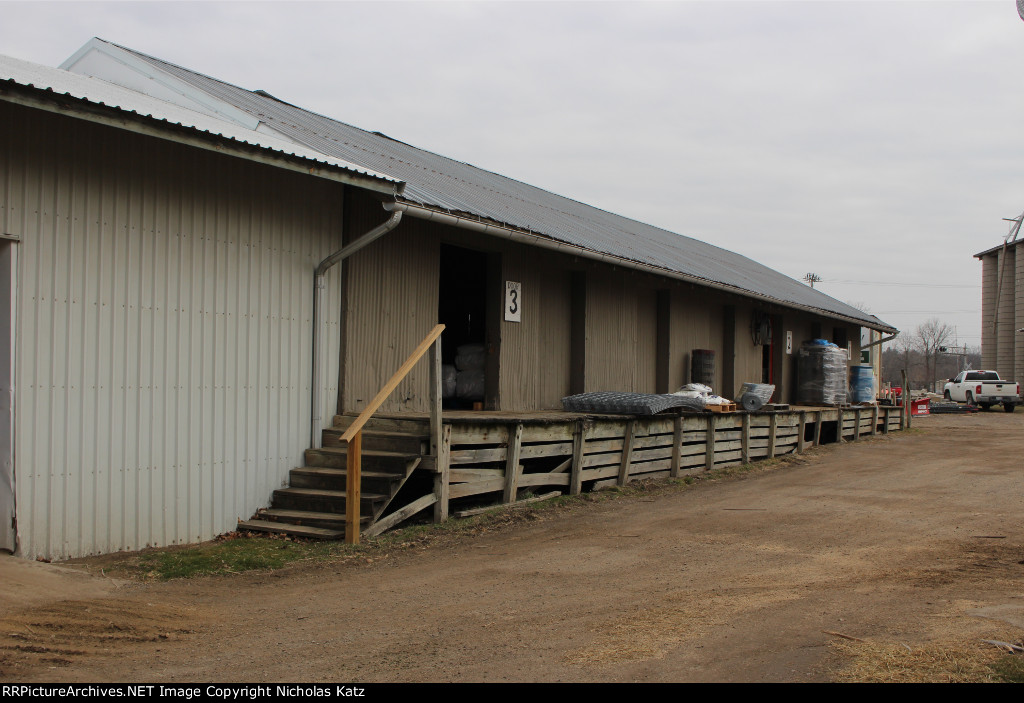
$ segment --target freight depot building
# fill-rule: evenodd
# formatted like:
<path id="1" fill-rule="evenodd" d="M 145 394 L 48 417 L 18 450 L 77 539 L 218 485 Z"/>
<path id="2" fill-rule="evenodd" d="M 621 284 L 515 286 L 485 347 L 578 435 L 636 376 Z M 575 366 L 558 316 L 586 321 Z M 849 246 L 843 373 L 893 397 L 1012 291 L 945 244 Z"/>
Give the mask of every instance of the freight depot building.
<path id="1" fill-rule="evenodd" d="M 731 398 L 743 382 L 772 382 L 780 404 L 795 400 L 796 349 L 804 339 L 827 338 L 859 358 L 861 331 L 896 332 L 882 321 L 734 252 L 628 219 L 301 109 L 261 91 L 247 90 L 95 38 L 57 69 L 0 58 L 0 258 L 5 388 L 0 504 L 7 527 L 0 545 L 28 556 L 64 557 L 201 540 L 229 530 L 267 503 L 335 415 L 358 412 L 435 324 L 444 322 L 443 360 L 450 365 L 459 346 L 475 342 L 486 348 L 482 408 L 521 416 L 559 408 L 563 396 L 591 391 L 670 392 L 689 381 L 693 350 L 713 351 L 715 392 Z M 428 370 L 420 364 L 392 394 L 381 412 L 412 415 L 429 411 Z M 315 294 L 317 264 L 369 233 L 378 238 L 326 272 Z"/>

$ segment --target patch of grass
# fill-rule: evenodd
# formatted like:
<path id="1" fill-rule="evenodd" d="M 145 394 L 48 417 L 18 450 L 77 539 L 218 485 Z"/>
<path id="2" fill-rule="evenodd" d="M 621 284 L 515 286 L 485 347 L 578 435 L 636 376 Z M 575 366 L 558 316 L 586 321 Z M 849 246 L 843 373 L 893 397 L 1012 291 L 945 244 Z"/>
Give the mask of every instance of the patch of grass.
<path id="1" fill-rule="evenodd" d="M 1024 683 L 1024 656 L 1002 654 L 990 645 L 958 643 L 932 643 L 914 648 L 904 644 L 868 642 L 838 642 L 831 645 L 833 651 L 843 655 L 847 662 L 834 676 L 835 680 L 843 682 L 884 683 Z"/>
<path id="2" fill-rule="evenodd" d="M 281 538 L 249 537 L 232 533 L 229 539 L 223 538 L 195 546 L 153 550 L 138 553 L 134 565 L 130 562 L 125 565 L 129 573 L 133 571 L 145 578 L 164 580 L 227 573 L 239 573 L 244 571 L 278 569 L 298 560 L 308 559 L 314 556 L 328 556 L 337 551 L 337 543 L 300 542 Z"/>
<path id="3" fill-rule="evenodd" d="M 1024 683 L 1024 655 L 1020 655 L 1006 654 L 990 664 L 997 681 L 1003 683 Z"/>

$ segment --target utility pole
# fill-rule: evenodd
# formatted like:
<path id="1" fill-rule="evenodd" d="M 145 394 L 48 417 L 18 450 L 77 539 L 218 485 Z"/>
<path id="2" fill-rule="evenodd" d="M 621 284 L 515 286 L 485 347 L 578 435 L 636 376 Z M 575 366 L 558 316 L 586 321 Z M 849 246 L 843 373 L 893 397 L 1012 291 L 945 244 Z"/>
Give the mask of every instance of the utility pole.
<path id="1" fill-rule="evenodd" d="M 807 273 L 803 279 L 808 282 L 811 287 L 814 288 L 814 283 L 822 281 L 821 277 L 814 273 Z"/>

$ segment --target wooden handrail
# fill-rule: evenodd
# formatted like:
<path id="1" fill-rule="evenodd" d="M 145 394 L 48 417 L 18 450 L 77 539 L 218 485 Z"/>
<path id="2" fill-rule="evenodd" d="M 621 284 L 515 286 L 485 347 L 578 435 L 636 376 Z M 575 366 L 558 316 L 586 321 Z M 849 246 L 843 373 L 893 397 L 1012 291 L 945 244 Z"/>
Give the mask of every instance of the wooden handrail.
<path id="1" fill-rule="evenodd" d="M 361 462 L 362 428 L 369 419 L 411 370 L 419 360 L 437 341 L 445 328 L 444 324 L 437 324 L 342 435 L 339 440 L 346 442 L 346 522 L 345 539 L 348 544 L 359 544 L 361 506 Z M 432 450 L 436 455 L 437 427 L 440 422 L 440 395 L 439 391 L 440 379 L 439 371 L 440 359 L 439 347 L 433 357 L 431 374 L 433 387 L 431 395 L 434 406 L 431 410 L 432 424 Z"/>
<path id="2" fill-rule="evenodd" d="M 393 391 L 402 380 L 445 329 L 445 325 L 438 323 L 372 400 L 343 434 L 340 439 L 347 442 L 359 431 Z"/>

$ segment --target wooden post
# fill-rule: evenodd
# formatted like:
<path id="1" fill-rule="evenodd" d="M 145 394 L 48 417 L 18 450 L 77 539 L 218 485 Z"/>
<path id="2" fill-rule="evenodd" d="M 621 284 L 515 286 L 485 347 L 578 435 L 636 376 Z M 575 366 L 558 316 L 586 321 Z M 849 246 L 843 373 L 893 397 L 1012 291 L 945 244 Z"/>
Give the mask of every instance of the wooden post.
<path id="1" fill-rule="evenodd" d="M 522 422 L 509 427 L 509 439 L 507 449 L 505 476 L 505 485 L 503 499 L 504 504 L 515 502 L 517 494 L 521 441 L 523 430 Z"/>
<path id="2" fill-rule="evenodd" d="M 903 387 L 902 400 L 902 406 L 900 430 L 911 428 L 910 405 L 910 393 L 908 377 L 906 370 L 902 370 L 901 373 Z"/>
<path id="3" fill-rule="evenodd" d="M 681 465 L 682 416 L 675 416 L 673 424 L 673 446 L 670 470 L 670 477 L 677 478 L 679 474 Z"/>
<path id="4" fill-rule="evenodd" d="M 806 416 L 806 411 L 799 411 L 799 413 L 797 447 L 797 453 L 803 453 L 805 449 L 805 438 Z"/>
<path id="5" fill-rule="evenodd" d="M 631 468 L 631 458 L 635 434 L 635 420 L 629 420 L 626 425 L 626 429 L 618 478 L 618 486 L 624 486 L 629 480 L 629 476 Z"/>
<path id="6" fill-rule="evenodd" d="M 816 411 L 816 418 L 813 436 L 813 441 L 812 446 L 816 447 L 820 445 L 820 441 L 822 426 L 822 411 Z"/>
<path id="7" fill-rule="evenodd" d="M 883 434 L 887 435 L 889 433 L 890 407 L 885 407 L 883 415 Z"/>
<path id="8" fill-rule="evenodd" d="M 861 428 L 861 408 L 857 406 L 854 410 L 855 419 L 854 417 L 854 441 L 859 441 Z"/>
<path id="9" fill-rule="evenodd" d="M 434 496 L 438 499 L 434 504 L 434 522 L 439 523 L 448 519 L 450 490 L 449 479 L 450 448 L 451 442 L 451 424 L 443 425 L 436 460 L 434 483 Z"/>
<path id="10" fill-rule="evenodd" d="M 360 531 L 361 503 L 361 438 L 362 432 L 360 429 L 348 443 L 346 457 L 346 520 L 345 541 L 349 544 L 359 544 Z"/>
<path id="11" fill-rule="evenodd" d="M 441 340 L 439 336 L 430 347 L 429 356 L 429 377 L 430 427 L 430 454 L 436 461 L 439 457 L 438 452 L 441 438 L 442 412 L 441 408 L 443 392 L 442 387 L 442 367 Z"/>
<path id="12" fill-rule="evenodd" d="M 705 469 L 709 471 L 713 469 L 715 461 L 715 428 L 717 415 L 713 413 L 707 416 L 706 445 L 706 458 Z"/>
<path id="13" fill-rule="evenodd" d="M 845 427 L 845 410 L 839 407 L 838 412 L 838 430 L 837 434 L 838 436 L 837 441 L 840 445 L 846 442 L 844 437 Z"/>
<path id="14" fill-rule="evenodd" d="M 768 458 L 774 458 L 776 449 L 777 421 L 777 413 L 772 412 L 769 423 L 769 435 Z"/>
<path id="15" fill-rule="evenodd" d="M 872 436 L 877 435 L 878 422 L 879 414 L 879 408 L 877 403 L 873 406 L 872 413 L 872 421 L 871 434 Z"/>
<path id="16" fill-rule="evenodd" d="M 744 464 L 750 464 L 750 459 L 749 447 L 750 441 L 750 419 L 751 417 L 749 412 L 743 412 L 741 419 L 741 462 Z"/>
<path id="17" fill-rule="evenodd" d="M 573 440 L 573 452 L 570 481 L 570 495 L 576 495 L 582 492 L 582 475 L 585 444 L 585 429 L 583 420 L 577 420 Z"/>

